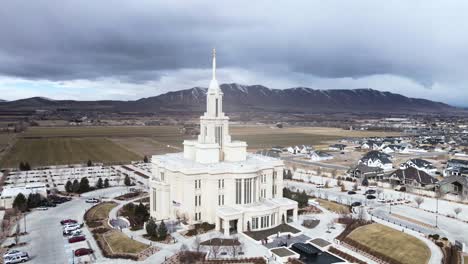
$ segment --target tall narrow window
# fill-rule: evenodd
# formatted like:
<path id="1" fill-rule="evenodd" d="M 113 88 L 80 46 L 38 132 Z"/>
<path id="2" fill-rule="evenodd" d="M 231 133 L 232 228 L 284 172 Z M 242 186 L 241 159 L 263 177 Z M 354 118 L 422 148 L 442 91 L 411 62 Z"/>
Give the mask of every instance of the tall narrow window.
<path id="1" fill-rule="evenodd" d="M 236 179 L 236 204 L 241 204 L 241 190 L 242 188 L 241 179 Z"/>
<path id="2" fill-rule="evenodd" d="M 215 103 L 216 111 L 215 109 L 216 115 L 214 116 L 218 117 L 218 113 L 219 115 L 218 110 L 218 98 L 216 98 Z"/>
<path id="3" fill-rule="evenodd" d="M 157 208 L 156 203 L 156 193 L 157 195 L 156 190 L 157 189 L 153 188 L 153 211 L 154 211 L 158 210 L 155 208 Z"/>

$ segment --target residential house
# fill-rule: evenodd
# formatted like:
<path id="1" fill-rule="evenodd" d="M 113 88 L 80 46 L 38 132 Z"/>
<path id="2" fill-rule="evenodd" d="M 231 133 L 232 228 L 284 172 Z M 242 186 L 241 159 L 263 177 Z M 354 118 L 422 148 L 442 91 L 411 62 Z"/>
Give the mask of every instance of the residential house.
<path id="1" fill-rule="evenodd" d="M 342 144 L 334 144 L 329 146 L 329 150 L 336 151 L 343 151 L 345 149 L 346 145 Z"/>
<path id="2" fill-rule="evenodd" d="M 388 178 L 389 182 L 393 183 L 397 185 L 405 185 L 414 187 L 419 188 L 423 188 L 428 189 L 433 188 L 438 181 L 432 176 L 426 173 L 425 171 L 419 170 L 413 167 L 409 167 L 405 169 L 399 169 L 390 174 Z"/>
<path id="3" fill-rule="evenodd" d="M 317 151 L 313 151 L 310 153 L 310 157 L 311 161 L 320 161 L 333 159 L 333 156 L 330 154 L 322 151 L 316 150 Z"/>
<path id="4" fill-rule="evenodd" d="M 358 164 L 363 164 L 370 167 L 377 167 L 381 168 L 385 171 L 391 170 L 393 167 L 392 161 L 391 160 L 391 156 L 385 153 L 378 151 L 374 150 L 365 154 L 358 162 Z"/>
<path id="5" fill-rule="evenodd" d="M 462 176 L 449 176 L 444 179 L 438 183 L 439 189 L 443 194 L 451 194 L 460 196 L 462 198 L 468 198 L 468 177 Z"/>
<path id="6" fill-rule="evenodd" d="M 411 167 L 421 170 L 431 175 L 435 175 L 437 171 L 436 167 L 430 162 L 422 159 L 416 158 L 412 159 L 411 159 L 400 165 L 400 169 L 405 169 Z"/>
<path id="7" fill-rule="evenodd" d="M 381 180 L 384 178 L 385 174 L 383 169 L 379 167 L 370 167 L 362 163 L 360 163 L 353 167 L 348 170 L 347 173 L 350 176 L 355 178 L 364 179 L 366 176 L 367 178 L 368 179 Z"/>

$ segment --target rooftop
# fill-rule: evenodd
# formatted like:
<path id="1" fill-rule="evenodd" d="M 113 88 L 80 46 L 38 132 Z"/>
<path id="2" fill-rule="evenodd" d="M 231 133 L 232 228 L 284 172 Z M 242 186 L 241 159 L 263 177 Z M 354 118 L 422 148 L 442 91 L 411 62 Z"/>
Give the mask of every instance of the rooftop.
<path id="1" fill-rule="evenodd" d="M 206 173 L 210 174 L 231 173 L 244 173 L 255 172 L 259 170 L 271 168 L 274 166 L 283 166 L 283 161 L 279 159 L 261 155 L 253 154 L 247 154 L 246 160 L 233 162 L 227 161 L 222 161 L 218 163 L 206 164 L 199 163 L 195 161 L 184 158 L 183 153 L 170 153 L 172 154 L 156 155 L 152 157 L 152 162 L 158 164 L 171 171 L 180 171 L 186 174 L 195 174 Z"/>

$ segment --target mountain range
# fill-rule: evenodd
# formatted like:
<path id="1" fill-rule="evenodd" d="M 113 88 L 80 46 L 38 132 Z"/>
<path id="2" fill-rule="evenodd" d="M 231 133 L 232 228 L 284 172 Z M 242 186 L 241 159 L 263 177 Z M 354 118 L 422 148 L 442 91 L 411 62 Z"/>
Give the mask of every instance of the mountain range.
<path id="1" fill-rule="evenodd" d="M 223 101 L 223 107 L 226 112 L 241 112 L 248 111 L 281 112 L 323 113 L 332 112 L 356 112 L 397 113 L 452 112 L 461 111 L 461 109 L 439 102 L 423 99 L 411 98 L 398 94 L 370 89 L 345 89 L 321 90 L 302 87 L 283 89 L 273 89 L 260 85 L 242 85 L 233 83 L 231 84 L 224 84 L 220 86 L 224 94 Z M 190 89 L 171 92 L 155 96 L 132 101 L 105 100 L 95 101 L 57 100 L 40 97 L 36 97 L 12 101 L 6 101 L 0 102 L 0 110 L 35 110 L 39 109 L 48 110 L 67 109 L 71 111 L 103 111 L 126 112 L 139 112 L 143 113 L 152 112 L 165 112 L 204 111 L 206 104 L 206 88 L 195 87 Z"/>

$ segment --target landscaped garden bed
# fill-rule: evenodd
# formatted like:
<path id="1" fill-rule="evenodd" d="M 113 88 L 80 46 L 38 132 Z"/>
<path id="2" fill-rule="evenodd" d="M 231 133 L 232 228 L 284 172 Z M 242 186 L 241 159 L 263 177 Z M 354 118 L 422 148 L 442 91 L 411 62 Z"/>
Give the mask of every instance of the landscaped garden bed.
<path id="1" fill-rule="evenodd" d="M 110 228 L 107 223 L 109 212 L 118 204 L 114 202 L 106 202 L 95 205 L 85 213 L 85 219 L 86 223 L 102 252 L 103 256 L 110 258 L 119 258 L 137 260 L 142 260 L 158 251 L 158 249 L 130 238 L 123 233 L 115 229 Z"/>
<path id="2" fill-rule="evenodd" d="M 188 237 L 194 236 L 205 233 L 215 228 L 215 226 L 214 224 L 210 224 L 206 222 L 202 222 L 204 223 L 200 223 L 194 224 L 193 228 L 188 230 L 184 235 Z"/>

